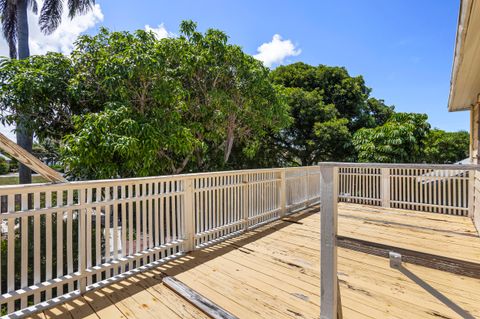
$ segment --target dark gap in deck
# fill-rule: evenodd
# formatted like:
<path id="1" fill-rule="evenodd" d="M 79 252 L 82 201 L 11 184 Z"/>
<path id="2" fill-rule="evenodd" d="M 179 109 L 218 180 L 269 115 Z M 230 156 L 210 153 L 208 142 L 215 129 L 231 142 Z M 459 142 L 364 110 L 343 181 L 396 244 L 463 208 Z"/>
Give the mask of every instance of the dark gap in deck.
<path id="1" fill-rule="evenodd" d="M 337 245 L 340 247 L 378 256 L 386 258 L 389 258 L 389 252 L 395 252 L 402 255 L 402 262 L 410 263 L 434 269 L 445 271 L 456 274 L 473 278 L 480 279 L 480 263 L 476 263 L 438 255 L 431 254 L 403 248 L 363 240 L 344 236 L 337 236 Z"/>

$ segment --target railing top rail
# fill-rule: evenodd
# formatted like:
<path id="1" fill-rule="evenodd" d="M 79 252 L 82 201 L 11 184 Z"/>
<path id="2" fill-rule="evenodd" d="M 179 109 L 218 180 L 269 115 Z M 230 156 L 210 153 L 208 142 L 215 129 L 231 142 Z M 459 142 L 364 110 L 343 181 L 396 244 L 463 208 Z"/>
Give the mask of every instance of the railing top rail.
<path id="1" fill-rule="evenodd" d="M 286 168 L 267 168 L 263 169 L 256 169 L 236 170 L 194 173 L 170 175 L 164 175 L 143 177 L 123 178 L 78 181 L 74 181 L 67 183 L 50 183 L 52 182 L 44 183 L 25 184 L 9 185 L 4 185 L 0 186 L 0 192 L 7 192 L 10 190 L 28 190 L 35 192 L 37 188 L 48 187 L 56 187 L 66 189 L 78 188 L 80 186 L 98 187 L 107 186 L 113 186 L 123 184 L 133 184 L 141 182 L 152 182 L 156 180 L 162 180 L 166 181 L 170 180 L 174 180 L 178 181 L 194 177 L 200 177 L 213 176 L 211 177 L 230 175 L 234 174 L 238 175 L 254 173 L 273 172 L 280 171 Z"/>
<path id="2" fill-rule="evenodd" d="M 238 175 L 253 173 L 272 172 L 280 171 L 283 169 L 301 169 L 304 167 L 289 167 L 287 168 L 274 168 L 258 169 L 236 170 L 181 174 L 173 175 L 167 175 L 127 178 L 75 181 L 68 183 L 40 183 L 32 184 L 6 185 L 0 186 L 0 192 L 25 191 L 35 192 L 40 191 L 45 187 L 50 187 L 62 189 L 73 189 L 84 186 L 91 187 L 102 187 L 129 184 L 133 184 L 143 182 L 165 181 L 174 180 L 179 181 L 194 177 L 203 177 L 210 176 L 215 177 L 235 174 Z M 344 167 L 391 168 L 431 169 L 446 170 L 480 170 L 480 165 L 466 164 L 435 164 L 399 163 L 366 163 L 344 162 L 320 162 L 319 164 L 311 167 L 327 166 Z"/>
<path id="3" fill-rule="evenodd" d="M 430 164 L 408 163 L 366 163 L 344 162 L 320 162 L 319 165 L 322 166 L 348 167 L 383 168 L 398 168 L 423 169 L 454 170 L 480 170 L 480 165 L 472 164 Z"/>

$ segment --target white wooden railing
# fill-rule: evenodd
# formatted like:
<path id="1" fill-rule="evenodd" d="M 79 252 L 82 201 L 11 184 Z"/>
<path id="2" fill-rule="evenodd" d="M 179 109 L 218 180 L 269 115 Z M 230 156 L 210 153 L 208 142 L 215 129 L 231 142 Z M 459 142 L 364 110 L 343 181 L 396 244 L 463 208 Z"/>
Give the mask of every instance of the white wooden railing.
<path id="1" fill-rule="evenodd" d="M 6 186 L 0 187 L 0 219 L 1 225 L 0 248 L 0 309 L 2 313 L 20 316 L 63 301 L 131 274 L 162 263 L 192 250 L 213 244 L 282 217 L 287 214 L 319 202 L 321 197 L 321 256 L 322 318 L 334 318 L 337 310 L 336 247 L 337 201 L 472 216 L 480 204 L 479 187 L 480 179 L 475 166 L 331 163 L 322 163 L 318 166 L 290 168 L 234 171 L 140 178 L 49 184 Z"/>
<path id="2" fill-rule="evenodd" d="M 339 163 L 338 169 L 339 179 L 339 201 L 348 202 L 429 212 L 466 216 L 472 215 L 473 211 L 474 178 L 477 166 L 467 165 L 440 165 L 418 164 L 367 164 Z"/>
<path id="3" fill-rule="evenodd" d="M 298 167 L 300 168 L 251 170 L 126 179 L 74 182 L 70 183 L 9 186 L 0 187 L 0 219 L 2 227 L 0 263 L 0 308 L 3 314 L 12 314 L 19 316 L 64 301 L 88 290 L 100 287 L 126 275 L 161 263 L 199 247 L 203 247 L 279 218 L 284 215 L 319 201 L 320 167 Z"/>

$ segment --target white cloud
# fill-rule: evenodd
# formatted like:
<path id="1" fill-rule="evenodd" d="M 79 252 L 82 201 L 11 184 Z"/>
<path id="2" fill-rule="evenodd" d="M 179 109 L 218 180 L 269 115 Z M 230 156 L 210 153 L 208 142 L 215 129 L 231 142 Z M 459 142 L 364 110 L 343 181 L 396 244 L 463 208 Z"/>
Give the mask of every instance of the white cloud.
<path id="1" fill-rule="evenodd" d="M 292 56 L 297 56 L 302 52 L 289 39 L 283 40 L 279 34 L 275 34 L 270 42 L 264 43 L 260 46 L 257 49 L 258 54 L 254 55 L 255 58 L 263 62 L 266 66 L 270 67 L 274 64 L 280 64 L 284 63 L 285 59 Z"/>
<path id="2" fill-rule="evenodd" d="M 44 35 L 41 31 L 38 24 L 38 15 L 29 12 L 29 36 L 30 52 L 32 55 L 39 54 L 43 54 L 50 51 L 59 52 L 68 54 L 72 51 L 74 42 L 80 34 L 95 26 L 99 22 L 103 21 L 104 17 L 99 4 L 95 4 L 92 9 L 84 15 L 80 15 L 71 20 L 68 16 L 68 13 L 65 8 L 62 17 L 62 22 L 58 28 L 50 35 Z M 12 140 L 16 142 L 15 134 L 12 132 L 13 126 L 3 127 L 0 123 L 0 132 Z M 4 38 L 0 36 L 0 56 L 8 56 L 8 45 Z M 39 1 L 39 9 L 43 2 Z"/>
<path id="3" fill-rule="evenodd" d="M 175 35 L 167 30 L 162 22 L 161 24 L 156 27 L 158 28 L 152 27 L 149 26 L 151 25 L 145 25 L 145 30 L 147 31 L 151 31 L 154 33 L 155 33 L 157 39 L 161 39 L 165 38 L 172 37 Z"/>

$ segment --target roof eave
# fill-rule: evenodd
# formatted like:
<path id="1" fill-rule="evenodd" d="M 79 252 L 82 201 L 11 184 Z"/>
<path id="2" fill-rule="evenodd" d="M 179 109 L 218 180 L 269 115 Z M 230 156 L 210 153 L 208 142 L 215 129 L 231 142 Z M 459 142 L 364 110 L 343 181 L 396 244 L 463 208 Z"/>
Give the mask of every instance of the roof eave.
<path id="1" fill-rule="evenodd" d="M 450 90 L 448 104 L 448 111 L 452 112 L 459 111 L 469 110 L 471 107 L 471 105 L 454 105 L 455 98 L 455 94 L 456 84 L 460 63 L 461 65 L 463 54 L 463 45 L 468 29 L 468 22 L 470 18 L 471 8 L 473 0 L 461 0 L 460 5 L 457 28 L 454 53 L 454 60 L 452 68 L 451 78 L 450 85 Z"/>

